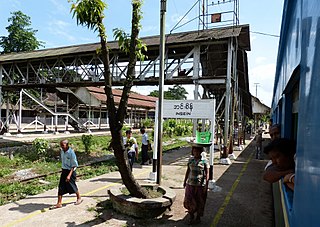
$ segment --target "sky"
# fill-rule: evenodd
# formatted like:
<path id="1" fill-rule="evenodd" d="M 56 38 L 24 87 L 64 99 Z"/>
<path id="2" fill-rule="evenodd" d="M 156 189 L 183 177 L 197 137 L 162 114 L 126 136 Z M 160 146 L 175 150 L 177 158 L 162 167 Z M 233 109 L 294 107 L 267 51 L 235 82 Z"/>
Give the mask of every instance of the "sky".
<path id="1" fill-rule="evenodd" d="M 239 14 L 240 24 L 250 24 L 250 31 L 251 51 L 248 52 L 249 76 L 250 91 L 252 95 L 256 96 L 266 105 L 271 106 L 273 87 L 277 56 L 279 37 L 257 34 L 264 33 L 279 36 L 280 32 L 283 4 L 283 0 L 261 0 L 257 1 L 247 0 L 239 0 Z M 5 28 L 9 25 L 8 18 L 12 15 L 9 13 L 19 10 L 31 17 L 32 28 L 38 30 L 36 34 L 37 39 L 45 42 L 45 48 L 49 48 L 90 43 L 99 42 L 97 34 L 84 27 L 77 26 L 76 21 L 70 12 L 70 3 L 66 0 L 0 0 L 0 36 L 4 36 L 8 35 Z M 112 29 L 117 28 L 121 28 L 129 33 L 131 20 L 131 0 L 106 0 L 108 7 L 105 13 L 106 17 L 104 22 L 107 30 L 108 40 L 113 40 L 112 33 Z M 159 35 L 160 31 L 160 0 L 144 0 L 141 36 Z M 166 27 L 166 33 L 169 33 L 181 18 L 190 10 L 197 0 L 167 0 Z M 198 29 L 198 21 L 194 20 L 186 25 L 172 32 L 190 31 Z M 151 91 L 159 88 L 156 87 L 133 87 L 133 90 L 146 95 Z M 198 16 L 198 5 L 183 19 L 184 23 Z M 212 12 L 224 11 L 232 8 L 232 4 L 216 5 Z M 188 99 L 193 99 L 193 86 L 186 86 L 188 93 Z M 218 0 L 212 0 L 208 2 L 218 3 Z"/>

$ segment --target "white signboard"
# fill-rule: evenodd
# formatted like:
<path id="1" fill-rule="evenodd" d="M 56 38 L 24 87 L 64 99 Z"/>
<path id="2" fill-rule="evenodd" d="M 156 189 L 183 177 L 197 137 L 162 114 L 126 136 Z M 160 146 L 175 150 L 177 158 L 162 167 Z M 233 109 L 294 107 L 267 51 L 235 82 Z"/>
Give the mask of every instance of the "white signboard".
<path id="1" fill-rule="evenodd" d="M 163 105 L 163 118 L 178 118 L 199 119 L 211 119 L 213 115 L 215 115 L 215 106 L 214 100 L 208 99 L 206 100 L 164 100 Z"/>
<path id="2" fill-rule="evenodd" d="M 215 99 L 206 99 L 202 100 L 163 100 L 163 118 L 168 118 L 201 119 L 207 119 L 211 121 L 211 127 L 210 131 L 212 132 L 212 141 L 214 140 L 215 118 Z M 155 121 L 154 142 L 154 147 L 153 158 L 157 160 L 158 138 L 158 121 Z M 214 148 L 213 144 L 210 148 L 210 165 L 213 165 L 213 156 Z M 156 111 L 155 116 L 158 117 L 158 100 L 156 106 Z"/>
<path id="3" fill-rule="evenodd" d="M 168 118 L 201 119 L 207 119 L 211 121 L 211 127 L 210 131 L 213 132 L 211 138 L 214 143 L 215 131 L 215 99 L 205 99 L 203 100 L 163 100 L 163 118 Z M 158 147 L 158 121 L 155 121 L 154 142 L 153 159 L 157 159 Z M 210 145 L 210 152 L 209 163 L 212 168 L 212 177 L 213 174 L 214 145 Z M 158 115 L 158 100 L 156 106 L 155 117 L 159 116 Z M 213 188 L 214 186 L 213 180 L 210 180 L 211 184 L 209 184 L 209 188 Z M 153 179 L 155 178 L 155 173 L 150 173 L 150 178 Z"/>

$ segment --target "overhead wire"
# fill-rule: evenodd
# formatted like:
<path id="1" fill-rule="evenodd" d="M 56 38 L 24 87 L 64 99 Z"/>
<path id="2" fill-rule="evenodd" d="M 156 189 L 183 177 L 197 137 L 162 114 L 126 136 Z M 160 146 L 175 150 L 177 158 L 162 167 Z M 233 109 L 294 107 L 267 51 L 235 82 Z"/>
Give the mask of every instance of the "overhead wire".
<path id="1" fill-rule="evenodd" d="M 276 35 L 268 33 L 258 32 L 254 31 L 250 31 L 251 33 L 255 33 L 256 34 L 268 36 L 273 37 L 279 38 L 281 36 L 277 35 Z"/>

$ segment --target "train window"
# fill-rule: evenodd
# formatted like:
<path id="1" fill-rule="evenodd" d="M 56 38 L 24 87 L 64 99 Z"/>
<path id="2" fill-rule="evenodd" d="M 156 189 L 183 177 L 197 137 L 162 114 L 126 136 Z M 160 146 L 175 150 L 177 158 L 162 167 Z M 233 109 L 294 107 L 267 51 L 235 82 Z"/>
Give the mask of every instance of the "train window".
<path id="1" fill-rule="evenodd" d="M 299 83 L 296 83 L 296 84 L 293 89 L 292 94 L 292 131 L 291 138 L 296 141 L 297 141 L 298 122 L 298 117 L 299 99 Z"/>

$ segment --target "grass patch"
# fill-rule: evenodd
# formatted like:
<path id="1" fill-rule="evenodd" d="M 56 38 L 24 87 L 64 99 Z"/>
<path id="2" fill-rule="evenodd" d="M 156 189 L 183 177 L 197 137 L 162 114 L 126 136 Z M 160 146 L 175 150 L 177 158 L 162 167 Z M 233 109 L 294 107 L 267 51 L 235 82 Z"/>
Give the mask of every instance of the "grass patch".
<path id="1" fill-rule="evenodd" d="M 47 190 L 55 188 L 58 186 L 61 167 L 61 163 L 59 159 L 60 153 L 59 143 L 61 139 L 49 140 L 49 148 L 43 157 L 39 157 L 31 145 L 27 145 L 23 143 L 12 142 L 9 146 L 22 146 L 14 152 L 14 159 L 10 160 L 8 156 L 0 156 L 0 205 L 23 198 L 28 195 L 33 195 L 41 193 Z M 85 151 L 85 149 L 80 137 L 76 137 L 68 138 L 70 144 L 76 152 L 79 164 L 81 165 L 92 162 L 98 158 L 102 158 L 106 155 L 113 154 L 109 149 L 111 136 L 94 136 L 93 141 L 92 150 L 88 155 Z M 77 169 L 77 174 L 82 179 L 87 179 L 118 170 L 115 159 L 100 162 L 89 166 L 85 166 Z M 49 182 L 49 184 L 42 183 L 37 179 L 23 183 L 15 182 L 13 178 L 15 172 L 25 169 L 32 169 L 32 173 L 39 175 L 49 174 L 50 173 L 57 172 L 42 178 L 42 180 Z M 164 142 L 170 140 L 170 144 L 163 147 L 163 152 L 173 149 L 177 149 L 188 144 L 186 143 L 188 142 L 177 139 L 171 138 L 164 138 Z M 141 142 L 142 136 L 138 132 L 133 135 L 136 138 L 139 145 L 139 151 L 141 151 Z M 153 141 L 152 137 L 149 132 L 150 141 Z M 152 157 L 152 152 L 150 152 L 148 156 Z M 139 152 L 140 157 L 141 161 L 141 152 Z M 152 193 L 153 189 L 149 192 Z"/>
<path id="2" fill-rule="evenodd" d="M 56 188 L 59 182 L 60 172 L 54 173 L 43 178 L 44 181 L 49 182 L 49 184 L 44 184 L 39 182 L 39 178 L 25 183 L 13 182 L 0 183 L 0 205 L 1 205 L 24 198 L 28 195 L 35 195 L 51 189 Z M 109 160 L 104 162 L 98 163 L 92 166 L 87 166 L 77 169 L 77 175 L 81 175 L 81 179 L 86 179 L 90 178 L 113 171 L 117 171 L 118 169 L 115 163 L 115 160 Z"/>
<path id="3" fill-rule="evenodd" d="M 176 139 L 175 138 L 172 144 L 169 144 L 163 147 L 163 150 L 164 152 L 175 149 L 179 149 L 180 148 L 188 145 L 188 142 L 184 140 Z"/>

